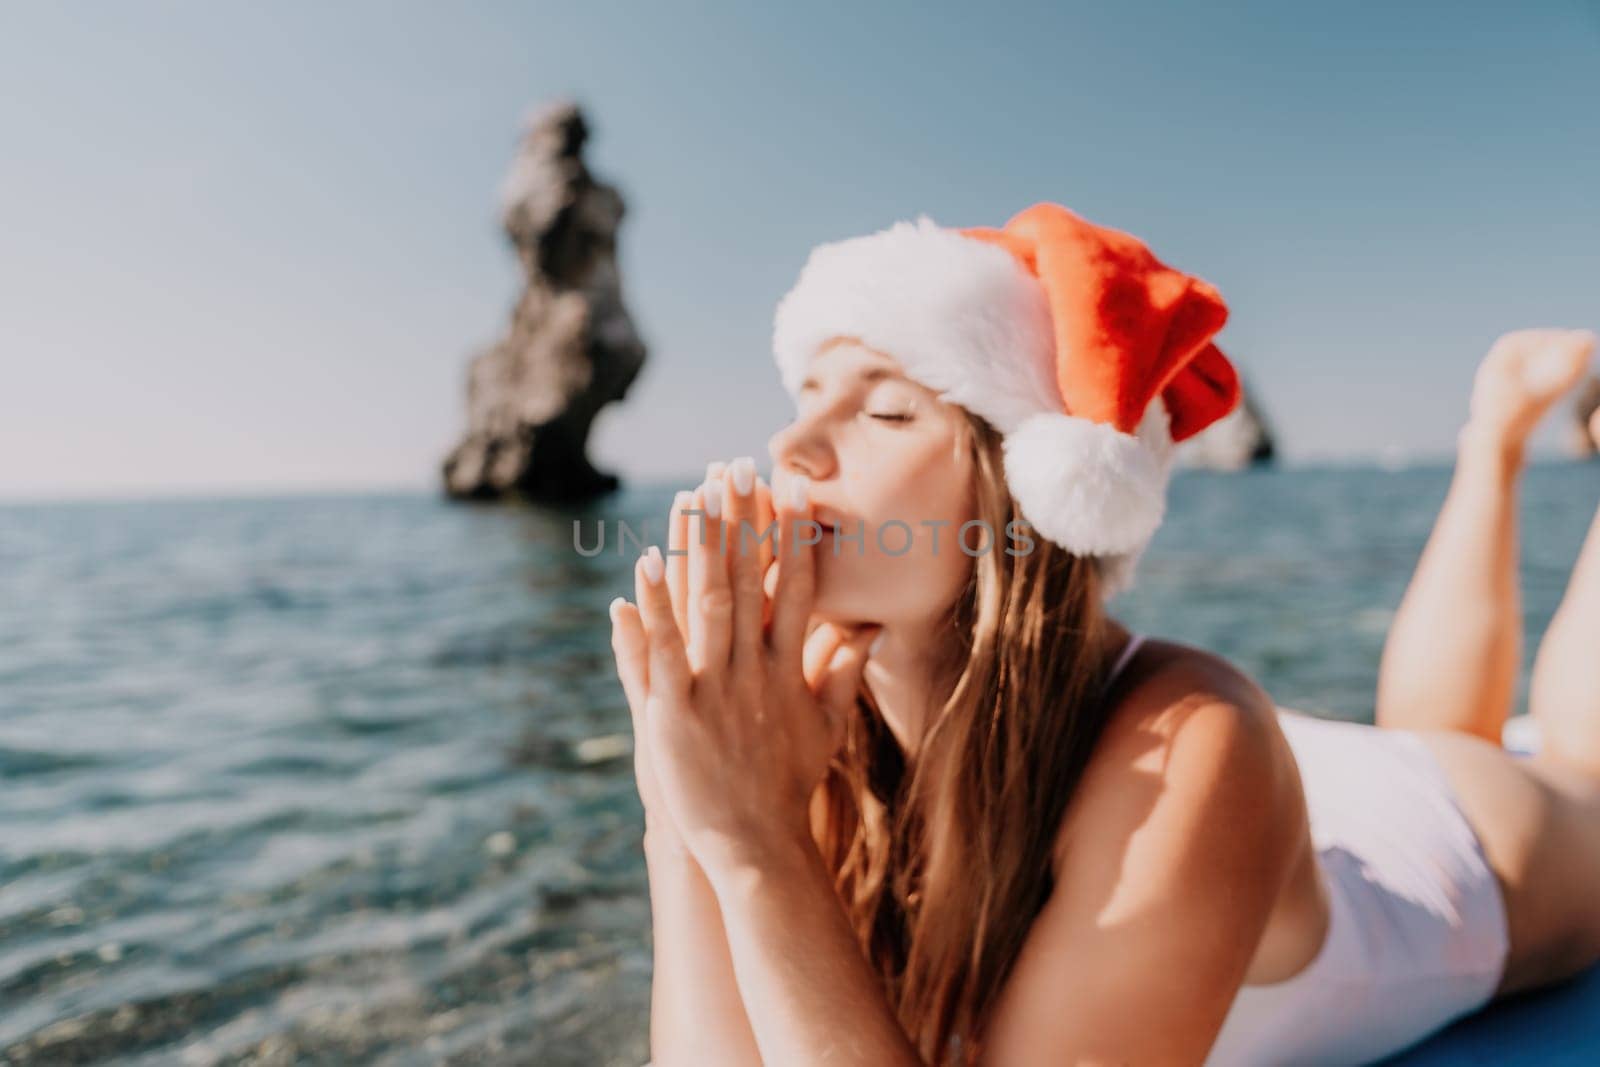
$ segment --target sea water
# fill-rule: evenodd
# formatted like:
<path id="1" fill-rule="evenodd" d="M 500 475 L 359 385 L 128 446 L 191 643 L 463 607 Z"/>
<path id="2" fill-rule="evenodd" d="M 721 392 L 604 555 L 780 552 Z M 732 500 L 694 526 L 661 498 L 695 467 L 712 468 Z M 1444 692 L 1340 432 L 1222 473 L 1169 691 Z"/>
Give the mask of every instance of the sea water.
<path id="1" fill-rule="evenodd" d="M 626 710 L 609 647 L 608 600 L 632 593 L 632 550 L 586 557 L 573 548 L 575 518 L 590 545 L 601 521 L 660 531 L 676 483 L 634 487 L 586 508 L 459 506 L 425 494 L 9 505 L 0 507 L 0 1060 L 26 1063 L 438 1063 L 641 1064 L 648 1056 L 649 912 Z M 1281 704 L 1368 722 L 1381 644 L 1449 483 L 1447 465 L 1401 470 L 1320 468 L 1175 475 L 1167 520 L 1112 613 L 1134 629 L 1212 649 L 1252 674 Z M 1600 465 L 1545 462 L 1523 475 L 1522 567 L 1527 640 L 1523 679 L 1600 496 Z"/>

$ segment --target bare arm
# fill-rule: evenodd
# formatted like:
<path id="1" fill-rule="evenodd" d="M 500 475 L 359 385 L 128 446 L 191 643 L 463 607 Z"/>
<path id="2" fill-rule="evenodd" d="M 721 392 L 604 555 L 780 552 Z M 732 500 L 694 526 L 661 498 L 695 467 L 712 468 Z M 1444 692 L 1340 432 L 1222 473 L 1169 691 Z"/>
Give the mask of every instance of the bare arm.
<path id="1" fill-rule="evenodd" d="M 709 881 L 665 818 L 658 823 L 648 816 L 644 844 L 648 872 L 653 932 L 653 977 L 651 1003 L 650 1042 L 654 1067 L 761 1067 L 762 1062 L 735 979 L 721 914 Z"/>
<path id="2" fill-rule="evenodd" d="M 810 836 L 770 842 L 741 862 L 708 872 L 724 915 L 735 974 L 764 1061 L 770 1067 L 919 1067 L 923 1063 L 892 1010 L 879 979 L 860 950 L 823 859 Z"/>
<path id="3" fill-rule="evenodd" d="M 653 1067 L 759 1067 L 762 1063 L 734 975 L 722 919 L 714 894 L 698 861 L 686 849 L 661 800 L 641 722 L 649 675 L 646 641 L 637 607 L 622 601 L 613 605 L 613 643 L 618 669 L 634 721 L 636 775 L 647 822 L 643 841 L 651 905 L 653 940 L 650 1040 Z M 668 577 L 677 591 L 681 627 L 687 632 L 687 615 L 681 611 L 689 579 L 684 551 L 691 541 L 689 514 L 702 515 L 705 501 L 704 488 L 677 494 L 669 518 L 670 546 L 675 550 Z M 770 494 L 763 485 L 762 501 L 770 509 Z"/>

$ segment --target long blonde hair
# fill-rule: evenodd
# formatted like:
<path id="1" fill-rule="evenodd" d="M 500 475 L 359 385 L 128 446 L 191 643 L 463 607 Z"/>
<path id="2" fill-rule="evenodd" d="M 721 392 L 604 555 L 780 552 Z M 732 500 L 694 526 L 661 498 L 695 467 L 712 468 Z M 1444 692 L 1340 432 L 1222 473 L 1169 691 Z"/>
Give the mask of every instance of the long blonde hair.
<path id="1" fill-rule="evenodd" d="M 929 1064 L 973 1062 L 984 1022 L 1052 885 L 1052 855 L 1057 829 L 1109 713 L 1100 698 L 1107 667 L 1103 653 L 1107 626 L 1095 565 L 1032 533 L 1032 551 L 1005 552 L 1007 523 L 1023 521 L 1004 481 L 1000 436 L 985 420 L 968 413 L 964 440 L 974 459 L 976 512 L 996 535 L 973 561 L 972 578 L 948 614 L 950 676 L 935 681 L 948 696 L 929 723 L 910 765 L 863 684 L 844 742 L 812 799 L 812 827 L 865 955 L 878 972 L 902 1025 Z"/>

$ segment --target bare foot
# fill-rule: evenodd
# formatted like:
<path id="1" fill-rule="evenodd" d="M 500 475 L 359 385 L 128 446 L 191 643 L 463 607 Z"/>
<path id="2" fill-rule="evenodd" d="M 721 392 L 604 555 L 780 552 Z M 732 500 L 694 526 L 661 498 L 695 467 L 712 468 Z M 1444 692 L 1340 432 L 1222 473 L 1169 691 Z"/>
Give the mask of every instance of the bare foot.
<path id="1" fill-rule="evenodd" d="M 1462 432 L 1464 442 L 1470 436 L 1519 457 L 1529 434 L 1554 403 L 1584 377 L 1596 346 L 1596 335 L 1588 330 L 1528 329 L 1505 334 L 1496 341 L 1477 369 L 1469 412 L 1469 422 Z"/>

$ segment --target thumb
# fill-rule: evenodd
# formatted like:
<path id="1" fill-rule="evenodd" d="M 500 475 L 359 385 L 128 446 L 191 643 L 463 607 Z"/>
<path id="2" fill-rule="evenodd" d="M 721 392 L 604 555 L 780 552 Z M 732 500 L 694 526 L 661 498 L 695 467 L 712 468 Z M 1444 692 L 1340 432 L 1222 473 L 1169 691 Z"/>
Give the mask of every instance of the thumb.
<path id="1" fill-rule="evenodd" d="M 853 705 L 858 692 L 861 678 L 871 645 L 883 629 L 878 624 L 860 628 L 835 650 L 830 659 L 822 683 L 819 699 L 832 731 L 837 736 L 841 735 L 846 721 L 846 714 Z"/>

